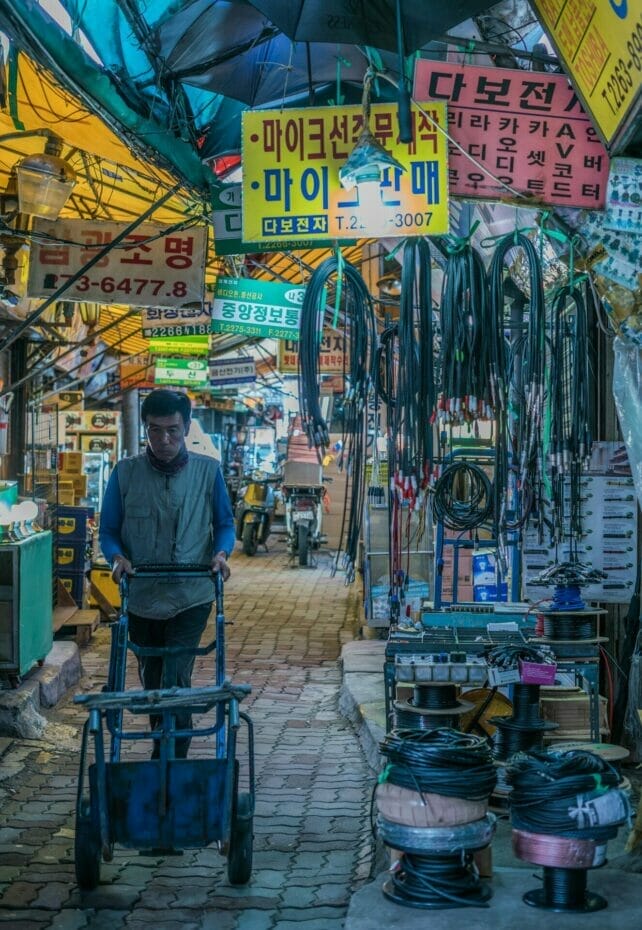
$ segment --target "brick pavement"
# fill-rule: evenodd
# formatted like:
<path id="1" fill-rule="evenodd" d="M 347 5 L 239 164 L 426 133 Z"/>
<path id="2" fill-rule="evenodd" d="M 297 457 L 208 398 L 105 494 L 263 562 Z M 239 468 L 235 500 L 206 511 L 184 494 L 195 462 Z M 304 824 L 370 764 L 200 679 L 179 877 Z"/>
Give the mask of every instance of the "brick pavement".
<path id="1" fill-rule="evenodd" d="M 342 645 L 355 637 L 357 589 L 345 587 L 342 577 L 331 578 L 329 555 L 322 555 L 315 569 L 290 568 L 283 544 L 249 559 L 236 552 L 232 561 L 233 577 L 226 589 L 227 641 L 228 671 L 237 680 L 251 683 L 254 692 L 244 704 L 255 722 L 257 781 L 253 878 L 245 889 L 228 885 L 224 860 L 214 848 L 186 852 L 181 857 L 149 857 L 117 847 L 112 863 L 102 863 L 100 884 L 94 892 L 80 894 L 75 884 L 73 864 L 73 828 L 80 725 L 85 719 L 69 698 L 54 708 L 47 732 L 52 741 L 2 741 L 0 787 L 0 925 L 16 930 L 150 930 L 268 930 L 304 927 L 308 930 L 340 930 L 352 892 L 370 877 L 373 865 L 369 825 L 369 804 L 372 776 L 351 726 L 340 715 L 336 704 L 341 675 L 336 662 Z M 105 679 L 110 632 L 102 626 L 82 654 L 84 674 L 79 690 L 99 690 Z M 194 685 L 212 683 L 212 656 L 197 660 Z M 149 743 L 127 748 L 132 755 L 148 756 Z M 194 741 L 192 753 L 199 757 L 206 752 L 202 739 Z M 129 684 L 137 685 L 132 671 Z"/>

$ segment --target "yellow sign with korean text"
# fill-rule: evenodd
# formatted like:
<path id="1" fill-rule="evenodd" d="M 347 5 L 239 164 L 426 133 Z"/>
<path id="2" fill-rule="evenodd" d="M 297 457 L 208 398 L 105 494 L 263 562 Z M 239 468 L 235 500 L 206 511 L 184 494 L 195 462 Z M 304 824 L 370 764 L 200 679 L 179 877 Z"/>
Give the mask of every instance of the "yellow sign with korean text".
<path id="1" fill-rule="evenodd" d="M 565 66 L 575 89 L 594 123 L 607 148 L 615 150 L 620 129 L 624 133 L 642 104 L 642 0 L 534 0 L 534 5 L 540 19 Z"/>
<path id="2" fill-rule="evenodd" d="M 342 374 L 349 369 L 349 361 L 345 334 L 328 327 L 323 330 L 323 338 L 319 347 L 318 360 L 318 370 L 320 375 Z M 299 341 L 285 339 L 278 342 L 278 369 L 283 374 L 297 374 L 299 365 Z"/>
<path id="3" fill-rule="evenodd" d="M 388 167 L 384 169 L 374 211 L 371 203 L 367 212 L 364 198 L 357 187 L 347 191 L 340 183 L 339 171 L 352 151 L 363 127 L 362 108 L 357 106 L 245 111 L 242 115 L 243 180 L 242 219 L 244 240 L 265 243 L 276 240 L 302 241 L 372 237 L 405 237 L 415 235 L 442 235 L 448 232 L 448 160 L 447 139 L 434 125 L 446 129 L 446 104 L 442 101 L 412 105 L 413 143 L 398 142 L 396 103 L 376 104 L 371 107 L 370 128 L 377 140 L 404 168 Z"/>

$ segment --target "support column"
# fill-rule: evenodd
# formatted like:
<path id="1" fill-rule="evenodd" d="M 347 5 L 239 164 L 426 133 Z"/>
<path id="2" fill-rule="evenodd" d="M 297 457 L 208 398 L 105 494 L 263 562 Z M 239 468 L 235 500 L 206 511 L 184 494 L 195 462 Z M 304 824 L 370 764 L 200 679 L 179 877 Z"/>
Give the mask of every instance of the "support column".
<path id="1" fill-rule="evenodd" d="M 123 431 L 122 439 L 123 445 L 123 456 L 127 456 L 138 455 L 140 448 L 140 424 L 139 397 L 137 388 L 133 388 L 124 392 L 122 397 Z"/>

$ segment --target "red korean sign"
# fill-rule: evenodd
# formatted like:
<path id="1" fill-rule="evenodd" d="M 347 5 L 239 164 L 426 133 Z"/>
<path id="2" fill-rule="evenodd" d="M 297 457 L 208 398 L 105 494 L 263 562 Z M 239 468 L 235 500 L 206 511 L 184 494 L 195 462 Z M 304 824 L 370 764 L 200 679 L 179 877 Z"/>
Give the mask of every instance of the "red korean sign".
<path id="1" fill-rule="evenodd" d="M 415 65 L 414 98 L 447 101 L 449 133 L 457 143 L 502 182 L 539 203 L 599 210 L 604 205 L 609 166 L 608 155 L 591 121 L 565 75 L 469 66 L 421 59 Z M 449 153 L 449 188 L 452 195 L 468 198 L 497 199 L 510 196 L 508 191 L 482 171 L 451 143 Z"/>
<path id="2" fill-rule="evenodd" d="M 146 224 L 139 227 L 98 261 L 61 296 L 63 300 L 139 306 L 178 306 L 186 303 L 203 301 L 207 238 L 205 227 L 193 227 L 163 235 L 163 227 Z M 71 219 L 52 222 L 36 220 L 33 233 L 46 235 L 47 239 L 33 242 L 29 266 L 28 297 L 48 297 L 69 280 L 93 257 L 125 229 L 127 225 L 96 221 Z"/>
<path id="3" fill-rule="evenodd" d="M 323 334 L 323 338 L 319 349 L 318 364 L 318 370 L 321 375 L 336 374 L 343 374 L 349 367 L 349 360 L 347 352 L 346 339 L 344 334 L 330 328 L 325 328 Z M 299 365 L 299 342 L 287 339 L 278 342 L 278 368 L 281 373 L 288 374 L 297 373 Z"/>

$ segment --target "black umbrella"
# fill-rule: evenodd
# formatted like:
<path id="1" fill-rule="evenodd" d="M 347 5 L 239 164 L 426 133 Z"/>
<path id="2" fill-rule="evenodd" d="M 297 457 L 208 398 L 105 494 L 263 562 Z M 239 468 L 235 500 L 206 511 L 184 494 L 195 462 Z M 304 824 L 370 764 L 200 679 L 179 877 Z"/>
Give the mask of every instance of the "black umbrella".
<path id="1" fill-rule="evenodd" d="M 251 4 L 259 10 L 284 33 L 294 40 L 365 45 L 397 52 L 397 0 L 250 0 Z M 424 46 L 435 36 L 468 19 L 493 5 L 492 0 L 398 0 L 406 54 Z"/>
<path id="2" fill-rule="evenodd" d="M 156 47 L 170 78 L 255 106 L 275 105 L 304 96 L 312 97 L 313 90 L 325 86 L 338 104 L 345 84 L 362 85 L 367 68 L 372 62 L 372 53 L 355 45 L 293 41 L 270 23 L 262 13 L 244 0 L 196 0 L 160 23 L 154 33 Z M 391 53 L 376 53 L 378 66 L 394 70 L 395 60 Z"/>
<path id="3" fill-rule="evenodd" d="M 249 0 L 291 39 L 305 41 L 365 44 L 382 50 L 397 51 L 400 75 L 398 97 L 399 139 L 404 142 L 412 142 L 412 130 L 410 112 L 410 93 L 407 79 L 404 74 L 404 56 L 426 44 L 432 37 L 465 20 L 491 5 L 487 0 L 451 0 L 447 2 L 432 0 Z"/>

